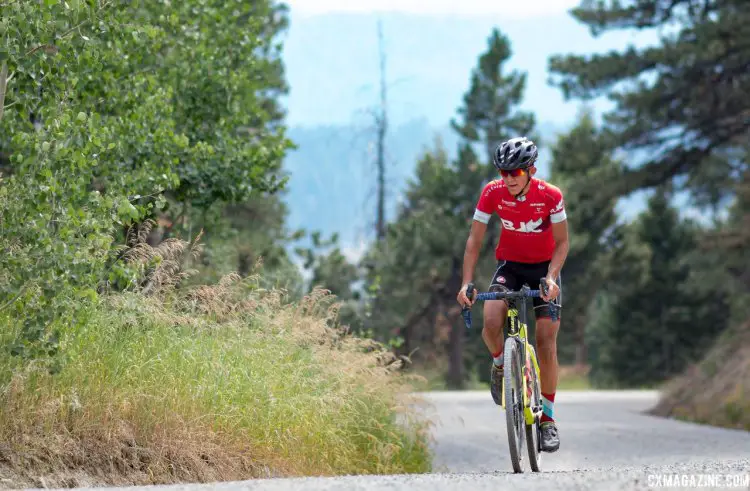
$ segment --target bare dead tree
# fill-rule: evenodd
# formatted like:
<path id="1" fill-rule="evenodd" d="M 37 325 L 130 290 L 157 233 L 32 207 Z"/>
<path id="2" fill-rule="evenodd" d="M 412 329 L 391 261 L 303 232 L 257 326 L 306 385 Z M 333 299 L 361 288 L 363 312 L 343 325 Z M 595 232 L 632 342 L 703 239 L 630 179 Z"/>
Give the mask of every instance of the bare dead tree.
<path id="1" fill-rule="evenodd" d="M 385 237 L 385 187 L 386 183 L 385 170 L 385 138 L 388 126 L 387 109 L 387 90 L 385 69 L 386 65 L 386 58 L 383 38 L 382 21 L 378 20 L 378 32 L 380 59 L 380 105 L 379 112 L 376 116 L 377 146 L 377 158 L 376 162 L 377 170 L 377 185 L 376 236 L 379 241 Z"/>
<path id="2" fill-rule="evenodd" d="M 382 21 L 378 20 L 378 43 L 380 54 L 380 107 L 375 116 L 375 125 L 378 139 L 377 144 L 377 154 L 375 164 L 377 168 L 378 179 L 377 180 L 377 193 L 378 197 L 377 202 L 375 232 L 378 240 L 382 240 L 385 236 L 385 136 L 388 130 L 388 121 L 387 90 L 385 74 L 385 63 L 386 59 L 383 38 L 383 25 Z"/>

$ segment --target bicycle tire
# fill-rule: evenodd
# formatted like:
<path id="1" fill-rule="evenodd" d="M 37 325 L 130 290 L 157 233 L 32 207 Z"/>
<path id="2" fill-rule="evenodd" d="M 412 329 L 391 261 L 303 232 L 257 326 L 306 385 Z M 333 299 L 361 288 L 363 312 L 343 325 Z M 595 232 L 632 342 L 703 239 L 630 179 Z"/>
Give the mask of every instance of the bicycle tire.
<path id="1" fill-rule="evenodd" d="M 533 472 L 540 472 L 541 468 L 540 436 L 541 438 L 540 421 L 540 416 L 535 419 L 533 424 L 525 426 L 526 434 L 526 442 L 529 458 L 529 463 Z M 541 389 L 538 374 L 532 363 L 530 372 L 531 378 L 529 381 L 532 387 L 532 397 L 529 404 L 532 408 L 537 405 L 541 406 Z M 535 353 L 534 347 L 530 343 L 527 347 Z"/>
<path id="2" fill-rule="evenodd" d="M 523 473 L 523 456 L 522 448 L 526 439 L 522 435 L 526 427 L 523 418 L 523 396 L 521 392 L 523 384 L 522 379 L 520 352 L 517 340 L 513 337 L 507 337 L 504 349 L 504 377 L 505 409 L 509 448 L 512 466 L 515 473 Z"/>

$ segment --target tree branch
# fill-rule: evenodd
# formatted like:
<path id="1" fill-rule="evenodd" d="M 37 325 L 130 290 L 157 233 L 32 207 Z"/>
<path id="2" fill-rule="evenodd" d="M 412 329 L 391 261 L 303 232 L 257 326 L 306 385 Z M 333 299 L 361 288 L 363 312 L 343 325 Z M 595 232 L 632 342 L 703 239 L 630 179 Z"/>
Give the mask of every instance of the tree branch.
<path id="1" fill-rule="evenodd" d="M 4 104 L 7 84 L 7 80 L 8 70 L 7 62 L 4 61 L 0 69 L 0 120 L 1 122 L 3 117 L 4 111 Z"/>
<path id="2" fill-rule="evenodd" d="M 100 12 L 112 4 L 112 0 L 108 0 L 101 5 L 96 11 L 93 16 L 81 22 L 75 26 L 69 29 L 62 34 L 56 39 L 63 39 L 79 28 L 88 23 Z M 41 49 L 44 48 L 47 53 L 51 54 L 59 52 L 57 46 L 50 44 L 41 44 L 33 48 L 28 51 L 24 54 L 25 57 L 29 56 Z"/>

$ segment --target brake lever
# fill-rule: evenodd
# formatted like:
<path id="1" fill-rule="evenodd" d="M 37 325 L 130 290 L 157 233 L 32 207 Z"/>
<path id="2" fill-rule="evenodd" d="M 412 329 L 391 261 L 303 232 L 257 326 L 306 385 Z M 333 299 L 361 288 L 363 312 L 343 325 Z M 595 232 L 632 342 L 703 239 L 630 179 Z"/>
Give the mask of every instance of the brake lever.
<path id="1" fill-rule="evenodd" d="M 467 329 L 471 329 L 471 306 L 462 306 L 462 315 L 464 319 Z M 471 301 L 473 299 L 475 286 L 473 282 L 470 282 L 467 286 L 466 294 L 467 298 Z"/>

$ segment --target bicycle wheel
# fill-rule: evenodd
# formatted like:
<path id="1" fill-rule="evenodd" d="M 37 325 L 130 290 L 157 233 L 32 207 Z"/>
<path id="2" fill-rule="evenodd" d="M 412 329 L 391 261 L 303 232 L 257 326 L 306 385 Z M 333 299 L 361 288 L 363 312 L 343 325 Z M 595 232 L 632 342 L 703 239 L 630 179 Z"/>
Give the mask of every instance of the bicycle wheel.
<path id="1" fill-rule="evenodd" d="M 504 379 L 505 409 L 509 448 L 513 468 L 516 473 L 523 473 L 522 462 L 522 455 L 524 443 L 524 433 L 525 425 L 523 417 L 523 387 L 521 353 L 519 348 L 517 339 L 513 337 L 507 337 L 504 349 Z"/>
<path id="2" fill-rule="evenodd" d="M 533 472 L 540 472 L 541 457 L 540 448 L 540 425 L 541 411 L 535 415 L 535 420 L 533 424 L 525 426 L 527 449 L 528 447 L 529 463 Z M 530 405 L 532 409 L 542 406 L 540 381 L 538 374 L 530 360 L 527 371 L 527 383 L 531 392 Z M 528 346 L 532 353 L 536 353 L 530 343 Z"/>

